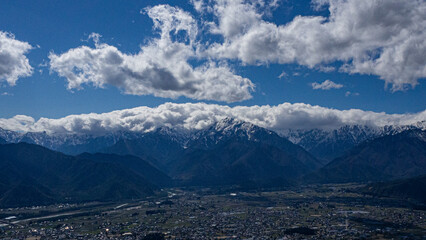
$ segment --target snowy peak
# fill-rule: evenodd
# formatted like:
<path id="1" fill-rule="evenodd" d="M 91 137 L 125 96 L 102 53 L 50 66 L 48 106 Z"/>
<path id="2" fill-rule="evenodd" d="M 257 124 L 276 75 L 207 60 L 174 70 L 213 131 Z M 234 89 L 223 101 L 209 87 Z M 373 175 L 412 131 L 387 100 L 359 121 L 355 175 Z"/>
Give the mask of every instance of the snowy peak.
<path id="1" fill-rule="evenodd" d="M 18 142 L 18 141 L 22 136 L 24 134 L 13 131 L 7 130 L 0 128 L 0 138 L 1 138 L 8 142 L 13 143 Z"/>
<path id="2" fill-rule="evenodd" d="M 423 131 L 425 131 L 426 129 L 426 121 L 420 121 L 410 125 L 389 125 L 385 126 L 381 129 L 382 133 L 382 135 L 392 135 L 400 133 L 404 131 L 410 130 L 414 130 L 419 129 Z"/>
<path id="3" fill-rule="evenodd" d="M 288 140 L 295 144 L 299 145 L 319 159 L 324 163 L 329 161 L 362 142 L 386 135 L 394 135 L 404 131 L 417 129 L 426 130 L 426 121 L 422 121 L 411 125 L 392 125 L 380 127 L 360 125 L 348 125 L 335 129 L 326 130 L 322 129 L 316 129 L 306 130 L 299 129 L 282 131 L 279 135 L 272 131 L 238 119 L 227 117 L 217 122 L 202 130 L 192 131 L 181 129 L 177 129 L 166 126 L 161 127 L 149 132 L 139 132 L 123 131 L 111 132 L 101 136 L 97 136 L 88 134 L 52 134 L 44 132 L 29 132 L 25 133 L 6 130 L 0 128 L 0 137 L 10 143 L 24 142 L 37 144 L 48 148 L 70 154 L 76 154 L 84 152 L 95 152 L 111 146 L 122 140 L 137 140 L 150 139 L 151 143 L 161 139 L 174 142 L 184 148 L 192 147 L 207 148 L 223 142 L 231 140 L 259 142 L 277 145 L 284 145 L 289 144 Z"/>
<path id="4" fill-rule="evenodd" d="M 426 120 L 422 121 L 420 121 L 412 125 L 413 126 L 417 128 L 422 129 L 424 131 L 426 131 Z"/>
<path id="5" fill-rule="evenodd" d="M 421 141 L 426 142 L 426 130 L 424 130 L 419 128 L 417 129 L 411 129 L 403 132 L 399 135 L 402 135 L 406 137 L 415 138 Z"/>
<path id="6" fill-rule="evenodd" d="M 237 119 L 227 117 L 215 123 L 212 127 L 215 131 L 224 133 L 235 132 L 235 130 L 241 129 L 245 129 L 252 128 L 251 124 L 245 122 Z"/>
<path id="7" fill-rule="evenodd" d="M 292 142 L 301 146 L 318 158 L 324 160 L 324 163 L 332 159 L 341 155 L 348 150 L 364 141 L 371 140 L 378 137 L 389 135 L 394 135 L 409 130 L 426 130 L 426 121 L 422 121 L 411 125 L 390 125 L 381 127 L 361 125 L 349 125 L 343 126 L 337 129 L 326 130 L 322 129 L 300 130 L 289 130 L 281 132 L 281 135 L 288 138 Z"/>
<path id="8" fill-rule="evenodd" d="M 165 126 L 161 127 L 160 127 L 151 132 L 147 133 L 141 133 L 142 136 L 151 135 L 160 135 L 166 137 L 167 137 L 183 146 L 185 142 L 187 142 L 190 138 L 191 132 L 190 132 L 187 130 L 182 129 L 178 130 Z"/>
<path id="9" fill-rule="evenodd" d="M 241 140 L 252 141 L 258 142 L 272 135 L 279 137 L 277 134 L 271 131 L 241 120 L 232 118 L 225 118 L 217 122 L 207 129 L 196 132 L 192 137 L 188 145 L 195 145 L 208 147 L 230 139 L 231 138 L 237 138 Z"/>
<path id="10" fill-rule="evenodd" d="M 249 139 L 251 139 L 255 140 L 256 135 L 263 134 L 275 134 L 275 133 L 271 131 L 264 128 L 262 128 L 251 123 L 247 122 L 237 119 L 230 118 L 226 118 L 220 121 L 219 121 L 213 126 L 214 130 L 215 131 L 224 135 L 231 135 L 235 134 L 239 136 L 245 136 Z"/>

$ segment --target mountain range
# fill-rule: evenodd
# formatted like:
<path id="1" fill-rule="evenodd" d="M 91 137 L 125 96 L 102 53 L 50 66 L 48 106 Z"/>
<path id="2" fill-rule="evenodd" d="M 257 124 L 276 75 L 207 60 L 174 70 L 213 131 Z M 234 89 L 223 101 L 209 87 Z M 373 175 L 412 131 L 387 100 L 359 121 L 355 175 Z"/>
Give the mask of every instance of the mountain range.
<path id="1" fill-rule="evenodd" d="M 0 145 L 0 207 L 11 207 L 25 205 L 46 204 L 57 202 L 106 201 L 139 198 L 152 195 L 159 187 L 169 184 L 170 179 L 142 159 L 134 157 L 125 157 L 114 155 L 97 155 L 84 154 L 76 157 L 53 151 L 38 145 L 23 143 Z M 137 162 L 137 167 L 133 166 Z"/>
<path id="2" fill-rule="evenodd" d="M 10 143 L 26 142 L 43 146 L 53 150 L 62 152 L 66 154 L 77 155 L 86 152 L 94 153 L 99 152 L 118 152 L 125 148 L 129 148 L 126 152 L 134 155 L 164 159 L 166 161 L 182 148 L 185 148 L 192 144 L 188 144 L 189 142 L 204 141 L 204 144 L 210 144 L 206 141 L 215 141 L 214 136 L 206 136 L 206 132 L 215 135 L 214 130 L 219 122 L 222 122 L 222 130 L 226 130 L 226 122 L 239 121 L 231 118 L 226 118 L 204 129 L 197 131 L 187 131 L 183 130 L 179 131 L 166 127 L 162 127 L 150 132 L 138 132 L 122 131 L 110 132 L 102 135 L 80 134 L 49 134 L 45 132 L 30 132 L 24 133 L 7 130 L 0 128 L 0 137 Z M 335 129 L 289 129 L 278 132 L 278 135 L 305 149 L 323 165 L 344 154 L 344 153 L 362 142 L 383 136 L 396 134 L 407 130 L 414 129 L 426 130 L 426 120 L 412 125 L 392 125 L 380 127 L 361 125 L 348 125 Z M 158 143 L 160 150 L 154 153 L 150 153 Z M 220 137 L 220 134 L 230 134 L 223 131 L 218 127 L 219 133 L 216 137 Z M 163 148 L 162 144 L 166 144 L 167 148 Z M 246 125 L 254 125 L 245 122 Z"/>
<path id="3" fill-rule="evenodd" d="M 170 133 L 163 128 L 137 139 L 123 139 L 112 146 L 102 150 L 102 152 L 120 154 L 128 154 L 145 157 L 155 166 L 164 171 L 176 180 L 187 185 L 214 185 L 250 183 L 263 185 L 278 184 L 278 185 L 289 184 L 290 181 L 322 166 L 313 156 L 300 147 L 271 131 L 240 120 L 225 118 L 208 128 L 186 136 L 174 134 L 173 138 L 168 137 Z"/>
<path id="4" fill-rule="evenodd" d="M 413 130 L 417 129 L 426 130 L 426 120 L 412 125 L 389 125 L 381 127 L 361 125 L 348 125 L 335 129 L 311 129 L 307 130 L 301 129 L 290 129 L 280 132 L 280 135 L 285 137 L 294 143 L 301 146 L 313 155 L 320 161 L 325 164 L 326 164 L 335 158 L 340 156 L 360 143 L 380 137 L 384 136 L 397 134 L 407 130 Z"/>
<path id="5" fill-rule="evenodd" d="M 101 200 L 105 201 L 138 198 L 151 195 L 160 188 L 172 186 L 206 186 L 237 185 L 250 188 L 263 187 L 288 186 L 303 183 L 325 183 L 372 182 L 419 176 L 426 173 L 426 134 L 424 122 L 408 126 L 390 126 L 379 128 L 363 126 L 347 126 L 332 130 L 294 130 L 278 133 L 237 119 L 225 118 L 204 129 L 196 131 L 178 131 L 165 127 L 147 133 L 125 132 L 115 132 L 100 136 L 71 134 L 21 133 L 0 129 L 0 206 L 13 206 L 33 204 L 45 204 L 64 201 L 72 202 Z"/>
<path id="6" fill-rule="evenodd" d="M 426 173 L 426 131 L 417 129 L 415 130 L 409 130 L 393 135 L 388 135 L 364 142 L 355 147 L 342 156 L 335 159 L 317 171 L 307 176 L 305 180 L 312 182 L 334 183 L 379 181 L 418 176 Z"/>

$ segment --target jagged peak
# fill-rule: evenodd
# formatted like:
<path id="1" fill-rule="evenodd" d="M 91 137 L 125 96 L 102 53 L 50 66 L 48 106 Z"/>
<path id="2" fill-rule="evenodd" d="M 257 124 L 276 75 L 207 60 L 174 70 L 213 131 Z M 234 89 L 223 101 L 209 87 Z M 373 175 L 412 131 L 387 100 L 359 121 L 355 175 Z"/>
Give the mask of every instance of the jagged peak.
<path id="1" fill-rule="evenodd" d="M 243 121 L 244 120 L 228 117 L 225 118 L 215 123 L 214 126 L 213 126 L 216 131 L 225 131 L 233 129 L 235 130 L 236 129 L 253 130 L 264 129 L 262 128 L 249 122 Z"/>
<path id="2" fill-rule="evenodd" d="M 241 120 L 240 119 L 226 118 L 216 123 L 210 131 L 219 132 L 224 135 L 232 135 L 245 136 L 249 138 L 247 139 L 251 139 L 255 138 L 255 135 L 260 133 L 267 134 L 273 134 L 273 132 L 267 129 L 258 126 L 252 123 Z"/>
<path id="3" fill-rule="evenodd" d="M 418 139 L 426 142 L 426 130 L 424 130 L 420 128 L 415 128 L 417 129 L 408 129 L 404 131 L 401 132 L 400 135 L 405 136 L 411 137 L 414 138 L 418 138 Z"/>

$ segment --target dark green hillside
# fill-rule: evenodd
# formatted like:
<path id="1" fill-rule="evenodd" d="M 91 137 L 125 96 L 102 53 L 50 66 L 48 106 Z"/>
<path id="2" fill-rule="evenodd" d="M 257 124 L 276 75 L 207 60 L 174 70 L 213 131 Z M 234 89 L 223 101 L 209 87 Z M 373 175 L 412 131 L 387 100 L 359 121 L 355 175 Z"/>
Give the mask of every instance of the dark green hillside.
<path id="1" fill-rule="evenodd" d="M 92 160 L 88 158 L 75 157 L 52 151 L 40 146 L 25 143 L 11 144 L 0 145 L 0 207 L 12 206 L 33 205 L 65 201 L 69 202 L 88 201 L 104 201 L 130 199 L 145 197 L 153 194 L 157 186 L 139 172 L 134 171 L 129 167 L 122 164 L 110 161 L 101 161 L 97 159 Z"/>
<path id="2" fill-rule="evenodd" d="M 332 161 L 328 164 L 316 172 L 305 177 L 305 181 L 312 182 L 334 183 L 349 182 L 359 182 L 378 181 L 412 177 L 424 174 L 426 173 L 426 132 L 419 130 L 410 130 L 394 135 L 389 135 L 365 142 L 352 149 L 345 155 Z"/>

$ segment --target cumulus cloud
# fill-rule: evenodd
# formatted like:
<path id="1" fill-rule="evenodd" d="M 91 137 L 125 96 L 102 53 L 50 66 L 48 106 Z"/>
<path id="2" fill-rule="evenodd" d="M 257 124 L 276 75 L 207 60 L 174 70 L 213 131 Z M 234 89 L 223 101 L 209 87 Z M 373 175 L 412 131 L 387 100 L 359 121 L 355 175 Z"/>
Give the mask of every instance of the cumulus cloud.
<path id="1" fill-rule="evenodd" d="M 10 86 L 14 86 L 20 77 L 26 77 L 31 75 L 33 71 L 32 67 L 30 66 L 29 61 L 25 54 L 33 47 L 29 43 L 17 40 L 16 40 L 14 35 L 10 33 L 0 31 L 0 81 L 6 81 Z"/>
<path id="2" fill-rule="evenodd" d="M 348 73 L 373 74 L 378 76 L 392 86 L 392 91 L 403 90 L 417 85 L 419 79 L 426 77 L 426 33 L 426 3 L 422 0 L 321 0 L 312 0 L 317 7 L 328 6 L 330 13 L 328 17 L 316 16 L 297 16 L 291 21 L 283 26 L 264 20 L 264 12 L 260 10 L 254 2 L 239 0 L 216 0 L 211 8 L 217 19 L 214 23 L 209 23 L 212 34 L 218 34 L 224 37 L 223 42 L 211 44 L 207 50 L 209 55 L 222 59 L 238 59 L 244 64 L 252 64 L 259 65 L 273 63 L 285 64 L 290 63 L 295 63 L 313 68 L 332 62 L 343 62 L 340 70 Z"/>
<path id="3" fill-rule="evenodd" d="M 230 117 L 243 120 L 278 132 L 290 129 L 299 129 L 321 128 L 325 129 L 336 128 L 348 124 L 364 124 L 374 126 L 413 124 L 417 122 L 426 120 L 426 111 L 410 114 L 388 114 L 381 112 L 364 111 L 359 109 L 339 110 L 301 103 L 285 103 L 275 106 L 264 105 L 260 106 L 241 106 L 231 107 L 223 105 L 200 103 L 188 103 L 182 104 L 166 103 L 153 108 L 147 107 L 140 107 L 99 114 L 90 114 L 72 115 L 58 119 L 41 118 L 37 121 L 30 117 L 20 115 L 7 119 L 0 119 L 0 128 L 21 131 L 45 131 L 49 133 L 79 133 L 100 135 L 116 131 L 133 131 L 142 132 L 151 131 L 161 126 L 172 127 L 176 129 L 189 130 L 203 129 L 226 117 Z"/>
<path id="4" fill-rule="evenodd" d="M 192 59 L 197 60 L 197 51 L 199 44 L 196 40 L 198 32 L 197 23 L 188 13 L 180 9 L 166 5 L 159 5 L 154 7 L 142 10 L 154 21 L 154 29 L 158 30 L 160 37 L 153 39 L 149 44 L 142 46 L 140 52 L 135 54 L 127 54 L 122 52 L 115 47 L 104 43 L 100 43 L 100 34 L 92 34 L 95 44 L 95 48 L 84 46 L 72 49 L 62 54 L 50 53 L 50 68 L 61 76 L 67 79 L 69 89 L 81 89 L 83 84 L 90 84 L 103 89 L 107 84 L 120 88 L 125 94 L 140 95 L 152 95 L 160 97 L 175 98 L 182 96 L 194 99 L 212 100 L 228 102 L 234 102 L 249 99 L 254 88 L 254 84 L 248 79 L 235 74 L 226 64 L 207 60 L 196 68 L 187 62 Z"/>
<path id="5" fill-rule="evenodd" d="M 325 81 L 321 83 L 315 82 L 311 84 L 311 85 L 314 90 L 318 90 L 318 89 L 322 90 L 339 89 L 343 87 L 343 85 L 341 84 L 337 84 L 334 82 L 330 80 L 325 80 Z"/>
<path id="6" fill-rule="evenodd" d="M 81 46 L 60 54 L 50 53 L 50 69 L 67 79 L 69 89 L 80 89 L 87 84 L 102 88 L 109 85 L 120 88 L 125 94 L 140 95 L 152 95 L 160 97 L 175 98 L 182 96 L 194 99 L 230 102 L 249 100 L 255 85 L 248 79 L 234 73 L 228 63 L 241 63 L 245 65 L 292 64 L 294 63 L 324 72 L 338 71 L 353 74 L 375 75 L 384 80 L 386 86 L 390 86 L 392 91 L 404 90 L 417 85 L 421 79 L 426 77 L 426 13 L 426 3 L 421 0 L 311 0 L 316 9 L 327 8 L 330 16 L 297 16 L 285 25 L 278 25 L 271 21 L 271 13 L 278 5 L 279 1 L 273 0 L 252 1 L 242 0 L 190 0 L 194 7 L 195 13 L 202 17 L 196 18 L 179 8 L 166 5 L 160 5 L 144 9 L 140 12 L 150 17 L 159 36 L 152 39 L 135 54 L 123 53 L 114 46 L 99 42 L 99 35 L 94 35 L 95 47 Z"/>

